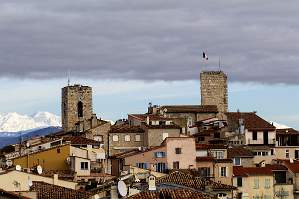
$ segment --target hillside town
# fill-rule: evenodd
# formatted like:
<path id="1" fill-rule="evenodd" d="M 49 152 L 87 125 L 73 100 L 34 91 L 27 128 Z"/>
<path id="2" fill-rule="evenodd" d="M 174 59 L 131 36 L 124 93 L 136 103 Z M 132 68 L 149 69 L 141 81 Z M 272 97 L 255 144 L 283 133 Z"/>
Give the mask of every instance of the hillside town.
<path id="1" fill-rule="evenodd" d="M 6 147 L 1 148 L 0 198 L 69 199 L 94 199 L 107 198 L 116 199 L 120 198 L 135 199 L 177 199 L 181 198 L 208 199 L 299 199 L 299 132 L 293 128 L 279 129 L 255 112 L 229 111 L 228 78 L 224 71 L 218 71 L 201 71 L 200 76 L 201 101 L 193 105 L 186 104 L 180 105 L 165 104 L 161 105 L 150 103 L 144 109 L 144 113 L 128 113 L 126 118 L 119 119 L 114 124 L 101 118 L 101 113 L 94 113 L 93 106 L 93 89 L 89 86 L 76 84 L 64 86 L 61 93 L 61 107 L 62 131 L 43 136 L 37 136 Z"/>

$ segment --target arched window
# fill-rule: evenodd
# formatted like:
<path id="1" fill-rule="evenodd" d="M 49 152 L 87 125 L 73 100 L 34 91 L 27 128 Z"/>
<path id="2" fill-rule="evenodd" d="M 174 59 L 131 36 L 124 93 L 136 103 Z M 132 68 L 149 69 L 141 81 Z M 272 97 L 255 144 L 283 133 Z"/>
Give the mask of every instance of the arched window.
<path id="1" fill-rule="evenodd" d="M 83 104 L 80 100 L 78 103 L 78 108 L 77 106 L 78 110 L 78 117 L 83 117 Z"/>

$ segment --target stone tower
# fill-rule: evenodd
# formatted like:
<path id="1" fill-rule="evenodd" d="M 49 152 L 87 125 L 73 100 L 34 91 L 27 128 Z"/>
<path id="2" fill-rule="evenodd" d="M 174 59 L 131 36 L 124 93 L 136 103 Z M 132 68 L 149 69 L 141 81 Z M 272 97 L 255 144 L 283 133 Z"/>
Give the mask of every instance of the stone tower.
<path id="1" fill-rule="evenodd" d="M 81 131 L 77 129 L 81 127 L 80 126 L 79 124 L 83 124 L 83 125 L 89 120 L 92 118 L 93 111 L 92 104 L 92 88 L 88 86 L 76 85 L 72 85 L 74 86 L 67 86 L 63 88 L 62 89 L 62 101 L 61 108 L 62 114 L 61 112 L 62 118 L 62 127 L 65 132 L 72 131 Z M 84 128 L 83 126 L 82 129 Z"/>
<path id="2" fill-rule="evenodd" d="M 217 105 L 217 106 L 219 113 L 222 113 L 227 112 L 228 108 L 228 104 L 227 85 L 227 76 L 224 72 L 220 71 L 204 71 L 200 73 L 201 89 L 201 105 Z"/>

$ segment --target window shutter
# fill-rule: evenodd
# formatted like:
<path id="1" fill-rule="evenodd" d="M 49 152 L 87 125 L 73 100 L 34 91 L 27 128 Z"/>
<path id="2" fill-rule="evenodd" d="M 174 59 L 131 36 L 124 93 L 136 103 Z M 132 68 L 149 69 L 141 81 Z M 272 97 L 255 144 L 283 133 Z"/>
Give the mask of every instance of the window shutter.
<path id="1" fill-rule="evenodd" d="M 229 167 L 226 167 L 226 177 L 230 176 L 229 175 Z"/>
<path id="2" fill-rule="evenodd" d="M 221 177 L 221 167 L 219 167 L 219 177 Z"/>

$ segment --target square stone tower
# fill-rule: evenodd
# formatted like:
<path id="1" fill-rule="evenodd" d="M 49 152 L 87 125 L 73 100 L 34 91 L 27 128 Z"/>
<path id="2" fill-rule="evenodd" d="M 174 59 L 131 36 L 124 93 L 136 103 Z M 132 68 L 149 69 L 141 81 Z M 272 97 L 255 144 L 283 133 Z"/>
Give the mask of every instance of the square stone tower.
<path id="1" fill-rule="evenodd" d="M 224 72 L 220 71 L 204 71 L 200 73 L 201 89 L 201 105 L 217 105 L 217 106 L 219 113 L 223 113 L 227 112 L 228 108 L 228 104 L 227 85 L 227 76 Z"/>
<path id="2" fill-rule="evenodd" d="M 92 88 L 88 86 L 76 85 L 72 85 L 74 86 L 67 86 L 63 88 L 62 89 L 62 99 L 61 108 L 62 114 L 61 112 L 62 120 L 62 127 L 65 132 L 72 131 L 76 131 L 79 123 L 84 123 L 92 118 L 93 111 L 92 104 Z"/>

